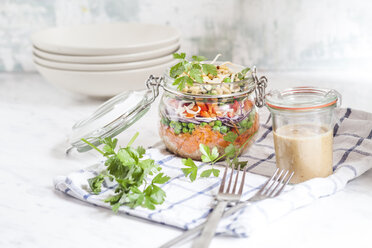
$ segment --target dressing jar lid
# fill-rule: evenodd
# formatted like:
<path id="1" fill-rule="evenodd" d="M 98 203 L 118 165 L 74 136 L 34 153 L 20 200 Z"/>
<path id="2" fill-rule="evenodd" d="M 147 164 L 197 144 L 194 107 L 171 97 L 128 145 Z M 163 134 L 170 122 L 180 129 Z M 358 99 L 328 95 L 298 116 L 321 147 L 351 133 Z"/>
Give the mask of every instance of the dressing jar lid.
<path id="1" fill-rule="evenodd" d="M 271 91 L 265 95 L 265 100 L 266 106 L 272 109 L 282 110 L 303 111 L 308 111 L 312 110 L 325 108 L 331 106 L 340 106 L 342 97 L 340 93 L 332 89 L 328 89 L 313 87 L 309 87 L 297 87 L 286 89 L 281 91 L 277 90 Z"/>

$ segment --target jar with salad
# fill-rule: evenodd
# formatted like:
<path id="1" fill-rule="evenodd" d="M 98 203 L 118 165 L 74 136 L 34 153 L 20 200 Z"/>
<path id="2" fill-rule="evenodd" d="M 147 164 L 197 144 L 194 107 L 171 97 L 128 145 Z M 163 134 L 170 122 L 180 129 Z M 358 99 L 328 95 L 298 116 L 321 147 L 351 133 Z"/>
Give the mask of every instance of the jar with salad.
<path id="1" fill-rule="evenodd" d="M 262 106 L 262 99 L 253 96 L 254 91 L 258 94 L 262 94 L 266 86 L 266 78 L 256 79 L 255 69 L 247 68 L 228 62 L 217 62 L 217 57 L 211 62 L 204 62 L 204 57 L 194 55 L 192 61 L 187 61 L 183 53 L 177 57 L 181 61 L 166 71 L 163 80 L 164 93 L 159 106 L 160 120 L 159 133 L 167 149 L 177 155 L 197 160 L 201 159 L 200 143 L 206 145 L 211 149 L 217 146 L 219 154 L 223 154 L 225 149 L 229 144 L 223 137 L 232 132 L 238 135 L 233 144 L 238 148 L 244 145 L 242 152 L 253 143 L 259 128 L 259 116 L 256 106 Z"/>

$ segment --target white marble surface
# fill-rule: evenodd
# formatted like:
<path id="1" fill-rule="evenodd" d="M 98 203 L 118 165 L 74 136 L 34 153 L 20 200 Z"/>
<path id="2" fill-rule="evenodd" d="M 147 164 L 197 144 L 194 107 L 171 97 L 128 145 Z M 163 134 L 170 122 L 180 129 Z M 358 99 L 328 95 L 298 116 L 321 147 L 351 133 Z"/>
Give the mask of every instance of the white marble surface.
<path id="1" fill-rule="evenodd" d="M 70 157 L 65 157 L 64 150 L 67 144 L 67 138 L 73 124 L 98 106 L 102 102 L 78 96 L 59 90 L 48 84 L 38 74 L 0 74 L 0 128 L 2 135 L 0 146 L 0 187 L 1 191 L 0 210 L 0 247 L 113 247 L 156 247 L 173 237 L 179 235 L 181 231 L 127 216 L 114 214 L 108 210 L 88 205 L 54 190 L 52 180 L 56 175 L 66 175 L 71 171 L 86 167 L 98 159 L 95 153 L 78 154 L 74 151 Z M 298 210 L 271 224 L 264 229 L 257 230 L 251 237 L 244 239 L 216 237 L 210 247 L 371 247 L 372 243 L 370 236 L 372 228 L 372 170 L 352 182 L 344 190 L 331 197 L 320 199 L 315 204 Z M 369 94 L 372 90 L 371 81 L 367 78 L 356 79 L 352 77 L 302 73 L 277 73 L 267 73 L 273 88 L 297 85 L 301 82 L 305 84 L 321 85 L 336 88 L 344 95 L 344 105 L 365 110 L 372 111 Z M 123 142 L 136 130 L 142 132 L 136 144 L 149 145 L 159 140 L 156 128 L 157 110 L 156 106 L 141 120 L 118 138 Z"/>

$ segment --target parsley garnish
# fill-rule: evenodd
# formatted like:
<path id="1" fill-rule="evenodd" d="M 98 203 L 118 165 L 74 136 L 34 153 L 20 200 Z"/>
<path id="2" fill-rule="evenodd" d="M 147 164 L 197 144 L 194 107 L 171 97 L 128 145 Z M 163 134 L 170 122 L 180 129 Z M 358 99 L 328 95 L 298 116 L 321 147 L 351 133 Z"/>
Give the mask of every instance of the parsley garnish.
<path id="1" fill-rule="evenodd" d="M 250 68 L 246 68 L 244 69 L 240 72 L 236 74 L 236 77 L 239 79 L 237 80 L 242 80 L 247 76 L 245 75 L 249 72 L 247 71 L 250 71 Z"/>
<path id="2" fill-rule="evenodd" d="M 106 179 L 116 182 L 115 194 L 103 200 L 110 204 L 116 213 L 121 205 L 125 205 L 134 208 L 139 206 L 153 210 L 155 206 L 163 203 L 167 193 L 157 185 L 166 183 L 171 178 L 160 172 L 162 168 L 151 159 L 142 159 L 146 151 L 142 146 L 133 149 L 132 145 L 138 135 L 138 131 L 131 139 L 126 147 L 122 148 L 116 149 L 117 143 L 117 139 L 106 138 L 100 141 L 104 146 L 102 150 L 95 146 L 87 140 L 83 139 L 81 140 L 103 155 L 106 159 L 105 163 L 106 169 L 95 177 L 88 179 L 89 186 L 93 194 L 100 194 L 102 185 Z M 154 176 L 152 180 L 148 181 L 148 176 Z"/>
<path id="3" fill-rule="evenodd" d="M 192 86 L 194 82 L 200 83 L 204 83 L 203 76 L 210 74 L 216 77 L 217 73 L 217 68 L 215 65 L 202 63 L 201 62 L 207 59 L 203 56 L 192 56 L 192 61 L 186 60 L 186 53 L 173 53 L 173 57 L 180 60 L 180 62 L 170 68 L 170 77 L 175 79 L 172 85 L 177 85 L 177 89 L 181 91 L 187 85 Z"/>
<path id="4" fill-rule="evenodd" d="M 176 59 L 180 60 L 180 62 L 171 67 L 169 72 L 170 76 L 175 79 L 172 85 L 177 85 L 177 89 L 181 91 L 185 88 L 186 85 L 192 86 L 194 82 L 200 83 L 204 83 L 203 76 L 208 76 L 209 74 L 213 76 L 217 76 L 218 72 L 216 66 L 212 64 L 202 63 L 207 58 L 203 56 L 192 56 L 192 61 L 187 61 L 185 53 L 174 53 L 173 56 Z M 222 81 L 228 83 L 245 79 L 246 75 L 250 70 L 250 68 L 246 68 L 239 72 L 232 78 L 227 77 Z"/>
<path id="5" fill-rule="evenodd" d="M 230 131 L 224 136 L 224 140 L 231 143 L 224 149 L 224 154 L 220 156 L 217 147 L 213 147 L 212 151 L 207 145 L 200 144 L 199 149 L 202 154 L 201 158 L 203 162 L 208 163 L 212 168 L 203 171 L 200 175 L 200 177 L 210 177 L 213 173 L 213 176 L 218 177 L 220 172 L 219 169 L 214 168 L 214 164 L 219 161 L 226 157 L 226 162 L 230 168 L 231 167 L 234 166 L 234 168 L 238 167 L 240 164 L 241 168 L 247 165 L 248 161 L 239 161 L 238 157 L 242 150 L 249 141 L 254 135 L 255 133 L 247 140 L 245 141 L 243 145 L 237 148 L 234 144 L 238 136 L 236 133 Z M 183 159 L 182 162 L 188 168 L 182 168 L 183 174 L 184 172 L 185 177 L 189 177 L 191 181 L 194 181 L 197 177 L 198 172 L 198 168 L 192 159 L 188 158 L 189 159 Z"/>

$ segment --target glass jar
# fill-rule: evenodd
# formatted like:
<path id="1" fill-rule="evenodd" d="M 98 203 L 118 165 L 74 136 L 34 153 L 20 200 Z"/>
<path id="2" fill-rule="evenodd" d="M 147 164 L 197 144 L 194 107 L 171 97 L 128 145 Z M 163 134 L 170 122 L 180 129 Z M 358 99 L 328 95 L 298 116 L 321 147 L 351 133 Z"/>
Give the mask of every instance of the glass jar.
<path id="1" fill-rule="evenodd" d="M 341 96 L 337 91 L 312 87 L 297 87 L 280 91 L 273 91 L 267 94 L 265 98 L 267 106 L 271 113 L 273 130 L 276 159 L 276 164 L 278 168 L 294 171 L 294 175 L 291 180 L 291 183 L 299 183 L 315 177 L 326 177 L 333 173 L 333 129 L 335 122 L 335 110 L 337 106 L 341 105 Z"/>
<path id="2" fill-rule="evenodd" d="M 202 84 L 194 82 L 192 86 L 186 86 L 181 92 L 173 85 L 174 79 L 170 77 L 167 70 L 164 76 L 163 84 L 164 92 L 162 96 L 159 108 L 160 119 L 159 134 L 168 150 L 179 156 L 200 160 L 202 155 L 199 149 L 199 144 L 205 144 L 211 149 L 216 146 L 220 154 L 224 154 L 224 149 L 230 144 L 223 139 L 227 133 L 232 132 L 238 135 L 234 143 L 237 148 L 243 146 L 242 152 L 253 143 L 259 128 L 259 116 L 256 106 L 260 106 L 260 102 L 256 102 L 253 93 L 256 88 L 256 84 L 255 71 L 253 71 L 243 80 L 231 83 L 209 84 Z M 266 87 L 266 78 L 261 78 L 261 88 Z M 234 64 L 232 70 L 240 71 L 243 68 Z M 261 99 L 261 106 L 264 104 Z"/>

